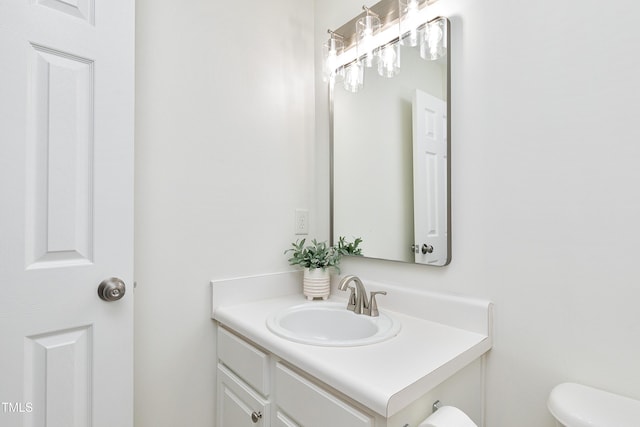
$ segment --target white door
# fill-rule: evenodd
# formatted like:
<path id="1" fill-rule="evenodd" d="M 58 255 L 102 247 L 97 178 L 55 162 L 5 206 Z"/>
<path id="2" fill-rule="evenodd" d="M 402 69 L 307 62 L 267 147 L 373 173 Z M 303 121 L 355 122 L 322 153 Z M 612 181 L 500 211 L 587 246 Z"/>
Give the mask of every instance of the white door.
<path id="1" fill-rule="evenodd" d="M 133 309 L 133 140 L 134 2 L 130 0 L 0 0 L 0 425 L 4 427 L 132 427 Z M 128 286 L 122 299 L 108 303 L 98 298 L 97 286 L 108 277 L 118 277 Z"/>
<path id="2" fill-rule="evenodd" d="M 446 265 L 448 256 L 447 191 L 447 115 L 446 102 L 417 89 L 413 103 L 413 133 L 414 191 L 414 237 L 416 246 L 415 257 L 415 263 L 439 265 Z"/>

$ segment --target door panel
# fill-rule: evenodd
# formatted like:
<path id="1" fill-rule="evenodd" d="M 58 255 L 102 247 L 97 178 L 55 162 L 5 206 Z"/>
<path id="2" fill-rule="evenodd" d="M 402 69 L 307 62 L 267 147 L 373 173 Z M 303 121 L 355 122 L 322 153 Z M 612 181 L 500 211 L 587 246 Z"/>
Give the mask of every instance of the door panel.
<path id="1" fill-rule="evenodd" d="M 94 0 L 35 0 L 35 3 L 44 6 L 73 17 L 79 18 L 91 24 L 94 24 L 94 17 L 93 13 L 94 7 Z"/>
<path id="2" fill-rule="evenodd" d="M 8 427 L 81 427 L 128 427 L 133 425 L 133 123 L 134 2 L 126 0 L 98 1 L 97 8 L 94 0 L 0 0 L 0 206 L 0 355 L 0 403 L 0 425 Z M 113 276 L 121 278 L 129 287 L 123 298 L 112 303 L 98 299 L 97 288 L 102 280 Z"/>
<path id="3" fill-rule="evenodd" d="M 60 426 L 79 427 L 91 425 L 91 397 L 92 384 L 91 373 L 93 368 L 91 355 L 92 343 L 92 326 L 86 326 L 73 329 L 29 337 L 25 339 L 25 396 L 31 396 L 33 408 L 47 408 L 26 416 L 34 426 L 51 424 Z"/>
<path id="4" fill-rule="evenodd" d="M 26 210 L 29 215 L 27 226 L 27 269 L 40 268 L 47 266 L 91 264 L 93 256 L 93 184 L 94 84 L 93 61 L 32 44 L 30 56 L 31 71 L 30 110 L 27 114 L 27 179 Z"/>

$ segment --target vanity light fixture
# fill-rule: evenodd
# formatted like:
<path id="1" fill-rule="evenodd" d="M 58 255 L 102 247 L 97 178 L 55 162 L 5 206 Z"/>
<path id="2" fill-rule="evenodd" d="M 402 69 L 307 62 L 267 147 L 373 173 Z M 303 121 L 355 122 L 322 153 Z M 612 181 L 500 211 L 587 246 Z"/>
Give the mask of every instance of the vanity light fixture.
<path id="1" fill-rule="evenodd" d="M 368 68 L 373 66 L 374 50 L 377 47 L 374 39 L 378 32 L 381 26 L 379 17 L 367 7 L 363 5 L 363 8 L 366 12 L 365 16 L 359 19 L 356 23 L 356 33 L 357 53 L 360 58 L 362 58 L 363 64 Z"/>
<path id="2" fill-rule="evenodd" d="M 426 0 L 399 0 L 399 18 L 400 44 L 414 47 L 418 45 L 419 35 L 419 28 L 421 24 L 419 21 L 419 12 L 422 4 Z"/>
<path id="3" fill-rule="evenodd" d="M 341 27 L 336 32 L 329 30 L 330 38 L 323 45 L 323 55 L 322 74 L 324 82 L 330 82 L 332 89 L 337 77 L 344 78 L 343 84 L 347 91 L 358 92 L 364 85 L 364 68 L 372 67 L 375 59 L 377 63 L 377 70 L 380 76 L 390 78 L 400 74 L 400 58 L 401 46 L 419 46 L 420 56 L 427 60 L 437 60 L 447 55 L 447 28 L 444 23 L 445 19 L 439 17 L 428 20 L 426 15 L 428 11 L 426 7 L 437 0 L 381 0 L 370 8 L 362 5 L 363 12 Z"/>
<path id="4" fill-rule="evenodd" d="M 323 81 L 327 82 L 331 80 L 335 79 L 338 67 L 338 57 L 343 51 L 344 45 L 342 36 L 330 30 L 327 30 L 331 37 L 323 45 Z"/>

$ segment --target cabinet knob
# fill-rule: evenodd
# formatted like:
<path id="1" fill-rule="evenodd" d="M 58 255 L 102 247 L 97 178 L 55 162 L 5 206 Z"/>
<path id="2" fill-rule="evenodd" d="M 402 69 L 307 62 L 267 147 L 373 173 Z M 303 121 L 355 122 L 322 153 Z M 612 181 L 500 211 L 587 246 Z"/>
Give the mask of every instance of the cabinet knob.
<path id="1" fill-rule="evenodd" d="M 253 423 L 258 423 L 258 421 L 262 418 L 262 414 L 261 412 L 254 411 L 251 415 L 251 419 Z"/>

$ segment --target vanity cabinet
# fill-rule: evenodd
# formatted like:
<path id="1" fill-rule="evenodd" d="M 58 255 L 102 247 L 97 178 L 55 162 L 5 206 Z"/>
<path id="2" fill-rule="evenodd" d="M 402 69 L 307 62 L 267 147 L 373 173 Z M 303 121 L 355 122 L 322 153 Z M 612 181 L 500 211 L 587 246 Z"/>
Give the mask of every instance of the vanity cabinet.
<path id="1" fill-rule="evenodd" d="M 234 427 L 245 423 L 256 410 L 262 414 L 255 425 L 286 427 L 300 426 L 305 427 L 396 427 L 415 426 L 431 414 L 433 405 L 437 401 L 463 409 L 478 426 L 483 426 L 484 378 L 484 355 L 492 346 L 493 304 L 489 301 L 447 294 L 410 290 L 374 282 L 371 287 L 388 292 L 383 310 L 398 321 L 402 327 L 397 334 L 388 340 L 369 345 L 342 347 L 331 347 L 308 345 L 278 336 L 269 326 L 270 319 L 295 307 L 321 305 L 325 303 L 307 301 L 299 291 L 302 278 L 300 272 L 286 272 L 212 282 L 212 312 L 217 338 L 217 362 L 219 367 L 218 427 Z M 237 414 L 245 421 L 224 422 Z M 335 301 L 346 306 L 346 300 L 331 296 Z"/>
<path id="2" fill-rule="evenodd" d="M 269 426 L 284 427 L 324 427 L 328 426 L 375 427 L 383 424 L 376 424 L 376 415 L 355 406 L 320 384 L 312 378 L 296 370 L 277 357 L 262 350 L 248 341 L 223 327 L 218 326 L 217 339 L 218 364 L 217 371 L 217 404 L 216 413 L 217 427 Z"/>

